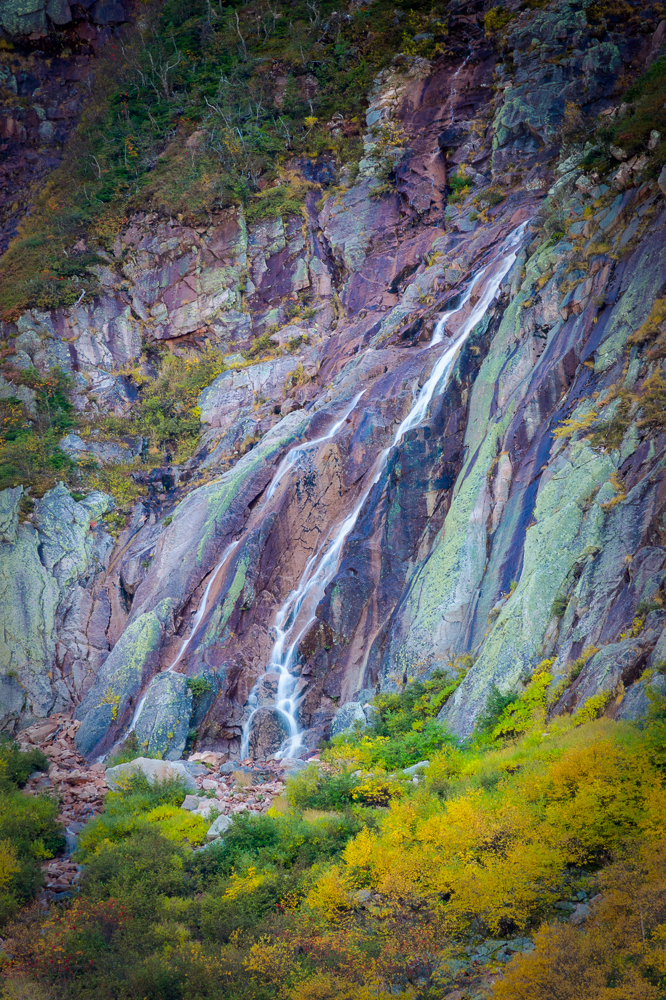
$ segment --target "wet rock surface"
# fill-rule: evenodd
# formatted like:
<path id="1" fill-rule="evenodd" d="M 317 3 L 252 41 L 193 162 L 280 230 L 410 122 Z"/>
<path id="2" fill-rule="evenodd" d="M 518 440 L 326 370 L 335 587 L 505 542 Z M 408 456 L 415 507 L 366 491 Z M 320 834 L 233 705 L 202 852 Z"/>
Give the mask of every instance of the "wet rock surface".
<path id="1" fill-rule="evenodd" d="M 278 751 L 285 740 L 289 735 L 289 728 L 287 722 L 282 714 L 274 709 L 259 708 L 249 722 L 249 749 L 251 758 L 265 758 Z"/>

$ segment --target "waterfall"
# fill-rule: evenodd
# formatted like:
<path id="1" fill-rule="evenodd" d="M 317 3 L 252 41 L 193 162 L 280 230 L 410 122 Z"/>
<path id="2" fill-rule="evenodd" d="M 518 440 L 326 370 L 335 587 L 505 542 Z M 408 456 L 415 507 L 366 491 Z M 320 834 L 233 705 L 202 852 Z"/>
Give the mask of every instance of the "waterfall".
<path id="1" fill-rule="evenodd" d="M 283 459 L 278 468 L 268 488 L 266 496 L 266 503 L 271 499 L 285 475 L 295 466 L 300 457 L 323 442 L 334 437 L 344 424 L 365 391 L 364 390 L 355 396 L 345 409 L 340 419 L 333 424 L 328 432 L 318 438 L 307 441 L 291 449 Z"/>
<path id="2" fill-rule="evenodd" d="M 456 84 L 458 76 L 471 57 L 472 53 L 470 52 L 466 57 L 453 75 L 451 85 L 448 102 L 450 111 L 450 118 L 449 125 L 453 125 L 454 119 L 454 100 L 457 93 Z"/>
<path id="3" fill-rule="evenodd" d="M 205 589 L 196 614 L 193 620 L 189 636 L 182 642 L 178 654 L 165 672 L 173 672 L 183 657 L 195 634 L 205 613 L 209 594 L 219 574 L 238 545 L 240 540 L 236 540 L 227 546 L 221 558 L 218 562 Z M 134 731 L 147 697 L 147 691 L 137 704 L 128 732 Z"/>
<path id="4" fill-rule="evenodd" d="M 397 429 L 391 445 L 379 454 L 369 475 L 369 480 L 351 511 L 336 530 L 328 545 L 324 544 L 307 562 L 298 587 L 290 593 L 277 613 L 275 623 L 276 637 L 266 672 L 278 673 L 279 679 L 275 708 L 280 712 L 290 730 L 286 744 L 275 757 L 290 757 L 303 745 L 297 715 L 300 699 L 295 695 L 299 677 L 296 673 L 298 643 L 316 619 L 316 610 L 328 585 L 335 576 L 344 543 L 352 530 L 371 491 L 384 472 L 391 449 L 397 446 L 405 434 L 424 420 L 430 403 L 443 379 L 448 379 L 454 358 L 470 334 L 485 314 L 517 256 L 519 244 L 526 225 L 526 221 L 508 236 L 502 248 L 499 266 L 490 279 L 453 340 L 438 360 L 427 380 L 416 395 L 410 410 Z M 444 338 L 447 321 L 464 307 L 471 298 L 475 287 L 491 265 L 489 264 L 474 276 L 462 300 L 457 307 L 444 313 L 437 323 L 429 346 L 434 346 Z M 251 722 L 258 708 L 257 681 L 248 699 L 251 712 L 244 726 L 241 745 L 241 758 L 248 757 Z"/>
<path id="5" fill-rule="evenodd" d="M 268 488 L 266 502 L 271 498 L 285 474 L 295 465 L 299 457 L 309 449 L 335 436 L 345 422 L 363 394 L 364 390 L 355 396 L 345 409 L 342 415 L 324 435 L 295 447 L 289 451 L 280 464 Z M 207 610 L 208 599 L 212 588 L 220 573 L 239 544 L 239 538 L 226 547 L 205 588 L 188 636 L 181 644 L 177 655 L 165 672 L 173 672 L 182 659 L 192 641 Z M 146 701 L 147 691 L 139 700 L 128 729 L 128 734 L 134 731 Z"/>

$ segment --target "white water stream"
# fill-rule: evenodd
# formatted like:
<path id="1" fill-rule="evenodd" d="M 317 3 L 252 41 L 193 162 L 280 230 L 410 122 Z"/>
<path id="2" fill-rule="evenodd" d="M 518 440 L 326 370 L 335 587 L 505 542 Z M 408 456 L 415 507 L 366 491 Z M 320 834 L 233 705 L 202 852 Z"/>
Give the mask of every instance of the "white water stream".
<path id="1" fill-rule="evenodd" d="M 472 53 L 470 52 L 453 75 L 450 90 L 448 103 L 450 112 L 450 118 L 449 125 L 453 125 L 454 121 L 454 100 L 457 93 L 456 82 L 460 73 L 464 68 L 471 57 Z"/>
<path id="2" fill-rule="evenodd" d="M 391 449 L 399 444 L 404 435 L 423 421 L 436 390 L 441 384 L 440 393 L 445 388 L 453 361 L 464 342 L 485 314 L 515 260 L 526 223 L 523 223 L 508 236 L 495 263 L 499 264 L 449 346 L 437 361 L 429 377 L 416 395 L 411 409 L 398 428 L 391 445 L 379 454 L 368 477 L 368 481 L 352 510 L 339 526 L 327 546 L 321 547 L 307 562 L 298 587 L 289 594 L 276 616 L 275 625 L 276 637 L 266 672 L 279 674 L 275 708 L 281 713 L 289 732 L 288 741 L 275 757 L 292 757 L 302 744 L 297 715 L 300 699 L 295 695 L 299 678 L 297 672 L 298 644 L 316 618 L 316 609 L 336 572 L 344 543 L 352 530 L 371 491 L 384 472 Z M 443 314 L 436 326 L 429 347 L 439 344 L 445 336 L 447 321 L 467 304 L 480 280 L 491 265 L 489 264 L 475 275 L 459 305 Z M 244 726 L 241 747 L 241 759 L 248 757 L 250 730 L 253 717 L 260 707 L 257 692 L 261 677 L 250 694 L 248 703 L 252 711 Z M 287 464 L 286 456 L 283 474 L 295 463 Z"/>
<path id="3" fill-rule="evenodd" d="M 210 592 L 220 572 L 239 543 L 239 539 L 229 544 L 225 550 L 213 572 L 203 594 L 188 637 L 183 641 L 176 657 L 164 673 L 173 672 L 183 657 L 195 634 L 205 613 Z M 137 704 L 128 732 L 133 732 L 144 706 L 147 695 L 147 691 Z"/>
<path id="4" fill-rule="evenodd" d="M 317 438 L 303 443 L 290 450 L 280 464 L 268 488 L 266 502 L 273 496 L 281 480 L 294 466 L 300 457 L 310 449 L 335 436 L 343 425 L 363 394 L 365 390 L 357 394 L 344 410 L 342 415 L 325 434 Z M 206 612 L 210 592 L 221 571 L 240 542 L 239 538 L 227 547 L 212 574 L 205 588 L 196 614 L 193 619 L 188 637 L 183 641 L 176 657 L 164 673 L 173 672 L 182 659 L 191 643 Z M 147 690 L 136 706 L 127 734 L 134 731 L 146 701 Z"/>
<path id="5" fill-rule="evenodd" d="M 318 438 L 307 441 L 291 449 L 282 460 L 267 490 L 266 503 L 271 499 L 285 475 L 295 466 L 301 456 L 325 441 L 334 437 L 345 423 L 347 419 L 356 406 L 364 391 L 356 395 L 346 408 L 339 420 L 334 423 L 327 433 Z"/>

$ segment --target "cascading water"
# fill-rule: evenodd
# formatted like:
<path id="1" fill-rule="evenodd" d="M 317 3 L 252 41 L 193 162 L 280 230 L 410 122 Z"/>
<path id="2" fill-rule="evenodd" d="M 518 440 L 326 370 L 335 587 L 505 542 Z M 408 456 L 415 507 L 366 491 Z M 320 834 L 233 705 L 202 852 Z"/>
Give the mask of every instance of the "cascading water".
<path id="1" fill-rule="evenodd" d="M 450 118 L 449 125 L 452 125 L 454 121 L 454 100 L 457 93 L 456 84 L 457 79 L 460 73 L 464 68 L 471 57 L 471 53 L 466 56 L 466 57 L 453 75 L 451 85 L 448 102 L 450 111 Z"/>
<path id="2" fill-rule="evenodd" d="M 327 433 L 318 438 L 307 441 L 291 449 L 283 459 L 278 468 L 268 488 L 266 496 L 266 503 L 271 499 L 285 475 L 295 466 L 301 456 L 325 441 L 332 439 L 343 426 L 363 394 L 364 390 L 356 395 L 346 408 L 339 420 L 334 423 Z"/>
<path id="3" fill-rule="evenodd" d="M 300 699 L 295 696 L 299 677 L 296 673 L 298 644 L 315 619 L 317 607 L 336 572 L 344 543 L 352 530 L 371 491 L 384 472 L 391 449 L 399 444 L 405 433 L 421 423 L 442 379 L 447 378 L 456 354 L 484 315 L 495 297 L 504 278 L 515 261 L 526 221 L 510 234 L 503 246 L 501 262 L 463 323 L 454 340 L 439 358 L 427 380 L 418 393 L 409 412 L 398 428 L 391 445 L 379 454 L 369 475 L 369 480 L 352 510 L 340 525 L 327 547 L 321 548 L 308 560 L 298 587 L 289 594 L 276 616 L 275 625 L 276 637 L 266 672 L 279 674 L 276 707 L 289 727 L 289 737 L 275 757 L 291 757 L 302 744 L 297 715 Z M 468 303 L 476 286 L 491 265 L 487 265 L 472 280 L 462 300 L 456 308 L 446 312 L 437 323 L 429 347 L 441 342 L 444 337 L 447 321 Z M 251 712 L 244 726 L 241 745 L 241 758 L 248 756 L 252 720 L 258 708 L 258 681 L 248 699 Z"/>
<path id="4" fill-rule="evenodd" d="M 173 672 L 185 653 L 193 638 L 205 613 L 209 594 L 219 574 L 238 545 L 240 540 L 236 540 L 227 547 L 213 572 L 204 592 L 198 609 L 193 621 L 189 636 L 183 641 L 176 657 L 164 673 Z M 128 732 L 134 731 L 147 697 L 147 691 L 137 704 Z"/>
<path id="5" fill-rule="evenodd" d="M 273 496 L 281 480 L 297 462 L 300 456 L 321 443 L 334 437 L 343 425 L 363 394 L 363 391 L 355 396 L 345 409 L 342 415 L 324 435 L 297 446 L 290 450 L 280 464 L 269 486 L 267 493 L 267 501 Z M 227 547 L 215 568 L 205 589 L 191 627 L 189 635 L 182 643 L 177 655 L 165 672 L 174 672 L 190 645 L 207 610 L 208 600 L 213 585 L 232 554 L 239 544 L 241 539 L 237 539 Z M 138 702 L 128 732 L 134 731 L 146 701 L 147 691 Z"/>

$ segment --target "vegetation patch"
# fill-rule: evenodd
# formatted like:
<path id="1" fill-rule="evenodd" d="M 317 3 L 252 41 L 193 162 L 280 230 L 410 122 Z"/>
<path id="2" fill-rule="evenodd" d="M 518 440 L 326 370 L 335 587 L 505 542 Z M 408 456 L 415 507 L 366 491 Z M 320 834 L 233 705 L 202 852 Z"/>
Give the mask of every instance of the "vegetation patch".
<path id="1" fill-rule="evenodd" d="M 56 800 L 45 795 L 26 796 L 20 790 L 34 770 L 45 771 L 48 767 L 48 760 L 40 750 L 22 751 L 15 742 L 4 738 L 0 742 L 0 927 L 15 915 L 19 908 L 32 900 L 42 885 L 41 862 L 52 857 L 62 849 L 64 842 L 61 825 L 57 821 L 59 806 Z"/>
<path id="2" fill-rule="evenodd" d="M 596 717 L 604 708 L 593 699 L 573 717 L 550 717 L 552 659 L 540 664 L 520 695 L 510 701 L 491 696 L 484 723 L 472 740 L 461 745 L 447 734 L 433 750 L 430 729 L 452 683 L 443 674 L 375 699 L 375 728 L 336 739 L 324 752 L 325 763 L 290 778 L 287 799 L 262 816 L 237 815 L 222 839 L 200 850 L 205 822 L 178 807 L 186 791 L 175 783 L 153 786 L 140 777 L 107 798 L 105 811 L 83 830 L 77 857 L 84 865 L 79 897 L 68 905 L 13 923 L 5 931 L 11 946 L 4 970 L 20 990 L 50 990 L 55 997 L 138 996 L 184 1000 L 304 1000 L 378 998 L 400 995 L 435 1000 L 478 982 L 478 974 L 506 970 L 487 995 L 511 999 L 580 996 L 563 981 L 563 967 L 592 984 L 613 982 L 621 994 L 658 999 L 666 984 L 663 961 L 666 779 L 666 707 L 656 696 L 652 720 L 642 729 Z M 428 755 L 417 780 L 385 768 Z M 580 902 L 595 918 L 575 929 L 567 919 Z M 422 743 L 404 748 L 408 729 Z"/>
<path id="3" fill-rule="evenodd" d="M 62 162 L 36 198 L 0 264 L 0 316 L 12 320 L 29 307 L 48 309 L 89 299 L 100 290 L 95 270 L 134 211 L 146 208 L 196 223 L 208 220 L 211 211 L 232 204 L 245 204 L 250 221 L 299 213 L 308 184 L 270 186 L 293 157 L 327 157 L 339 163 L 361 158 L 360 135 L 367 94 L 377 72 L 419 31 L 445 38 L 446 26 L 431 8 L 430 0 L 377 0 L 371 5 L 355 5 L 349 15 L 338 10 L 335 0 L 297 0 L 279 8 L 259 0 L 213 8 L 203 0 L 144 4 L 139 26 L 126 28 L 115 46 L 107 46 L 100 55 L 91 91 L 78 126 L 65 147 Z M 419 55 L 434 54 L 434 45 L 414 43 Z"/>

